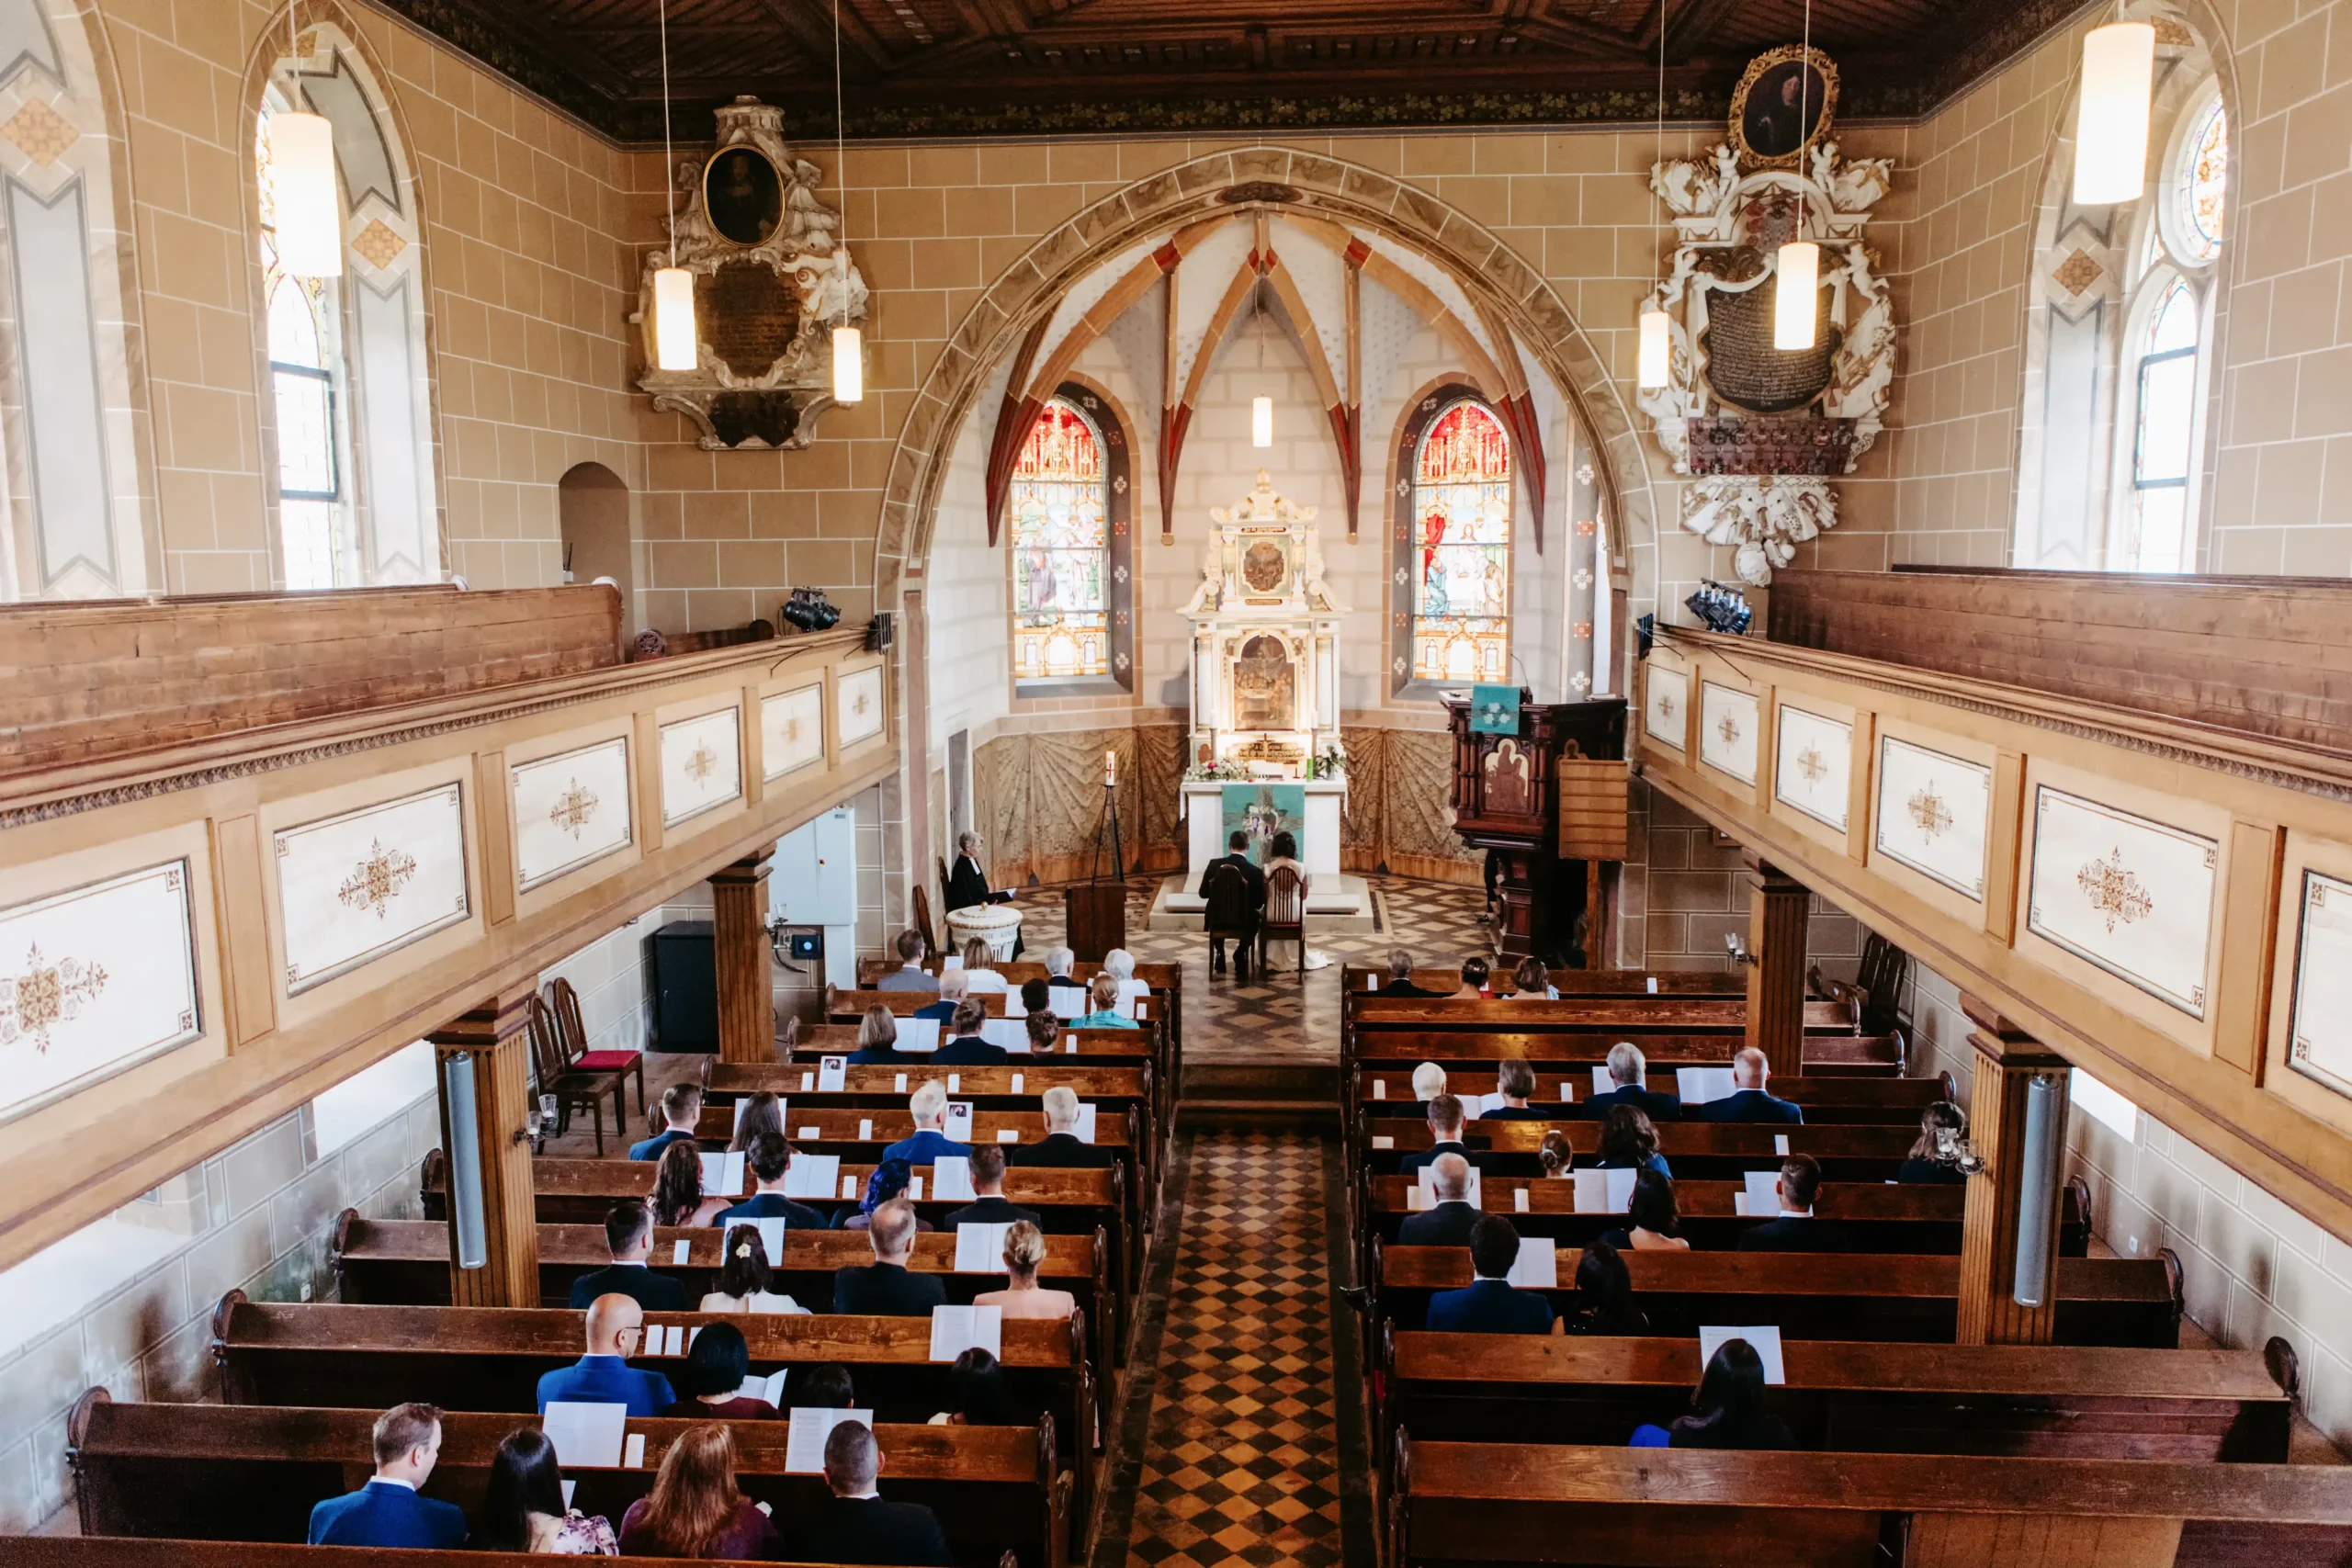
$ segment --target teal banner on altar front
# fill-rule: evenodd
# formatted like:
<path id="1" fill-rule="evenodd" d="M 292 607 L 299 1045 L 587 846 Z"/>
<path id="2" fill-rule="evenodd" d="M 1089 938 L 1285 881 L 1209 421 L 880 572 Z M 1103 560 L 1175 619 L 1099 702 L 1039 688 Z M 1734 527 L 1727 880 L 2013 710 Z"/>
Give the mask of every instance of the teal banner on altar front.
<path id="1" fill-rule="evenodd" d="M 1479 684 L 1473 687 L 1470 707 L 1470 727 L 1471 732 L 1516 736 L 1520 728 L 1521 689 L 1514 685 Z"/>
<path id="2" fill-rule="evenodd" d="M 1226 784 L 1221 787 L 1221 848 L 1230 840 L 1230 835 L 1237 830 L 1249 834 L 1249 855 L 1253 863 L 1263 865 L 1271 857 L 1270 842 L 1277 831 L 1288 831 L 1302 843 L 1302 859 L 1305 830 L 1306 791 L 1303 784 L 1294 783 Z"/>

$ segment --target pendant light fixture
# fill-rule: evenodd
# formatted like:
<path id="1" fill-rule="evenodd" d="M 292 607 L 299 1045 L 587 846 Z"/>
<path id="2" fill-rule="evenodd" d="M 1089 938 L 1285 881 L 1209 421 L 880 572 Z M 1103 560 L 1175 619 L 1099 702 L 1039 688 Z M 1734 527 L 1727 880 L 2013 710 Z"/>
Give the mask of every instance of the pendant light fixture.
<path id="1" fill-rule="evenodd" d="M 845 138 L 840 30 L 840 0 L 833 0 L 833 48 L 836 75 L 837 172 L 842 192 L 842 220 L 836 235 L 834 264 L 842 319 L 831 331 L 833 398 L 837 403 L 855 404 L 863 399 L 863 362 L 862 332 L 848 321 L 851 279 L 846 244 L 848 197 L 846 180 Z"/>
<path id="2" fill-rule="evenodd" d="M 1637 385 L 1646 391 L 1665 388 L 1670 380 L 1670 325 L 1661 289 L 1652 305 L 1641 311 L 1638 318 Z M 1667 28 L 1661 9 L 1657 106 L 1657 164 L 1664 162 L 1663 122 Z M 1658 200 L 1653 178 L 1653 217 L 1657 218 Z"/>
<path id="3" fill-rule="evenodd" d="M 1774 348 L 1783 351 L 1804 351 L 1815 347 L 1818 304 L 1819 245 L 1801 237 L 1806 209 L 1801 198 L 1797 208 L 1800 236 L 1782 244 L 1778 250 L 1774 327 Z M 1796 155 L 1800 170 L 1812 136 L 1808 96 L 1812 69 L 1810 60 L 1810 0 L 1805 0 L 1804 17 L 1804 49 L 1799 62 L 1800 98 L 1799 141 Z"/>
<path id="4" fill-rule="evenodd" d="M 331 123 L 322 116 L 301 109 L 300 39 L 293 0 L 289 0 L 289 80 L 287 109 L 272 114 L 267 129 L 276 246 L 279 262 L 289 275 L 308 278 L 339 277 L 343 271 L 343 216 L 335 170 Z"/>
<path id="5" fill-rule="evenodd" d="M 1261 393 L 1253 397 L 1251 406 L 1252 446 L 1262 449 L 1273 445 L 1273 400 L 1271 395 Z M 1252 292 L 1253 325 L 1256 329 L 1258 355 L 1258 381 L 1264 385 L 1263 347 L 1263 324 L 1261 293 L 1264 284 L 1262 276 Z"/>
<path id="6" fill-rule="evenodd" d="M 2073 199 L 2079 205 L 2109 205 L 2135 201 L 2143 190 L 2150 133 L 2154 30 L 2150 23 L 2124 20 L 2119 1 L 2118 20 L 2085 34 L 2081 88 L 2079 93 Z"/>
<path id="7" fill-rule="evenodd" d="M 694 371 L 698 366 L 698 337 L 691 272 L 675 265 L 675 165 L 671 130 L 670 87 L 666 45 L 666 0 L 657 6 L 664 116 L 665 182 L 669 192 L 670 265 L 656 271 L 654 278 L 654 342 L 656 367 L 662 371 Z"/>

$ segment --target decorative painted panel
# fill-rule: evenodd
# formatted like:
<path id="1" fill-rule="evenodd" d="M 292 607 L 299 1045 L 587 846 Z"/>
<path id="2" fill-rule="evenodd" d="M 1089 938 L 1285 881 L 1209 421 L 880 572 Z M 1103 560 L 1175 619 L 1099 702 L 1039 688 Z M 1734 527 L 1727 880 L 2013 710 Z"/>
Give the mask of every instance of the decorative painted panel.
<path id="1" fill-rule="evenodd" d="M 2305 871 L 2297 947 L 2293 1005 L 2287 1060 L 2290 1068 L 2341 1094 L 2352 1096 L 2352 883 L 2312 871 Z"/>
<path id="2" fill-rule="evenodd" d="M 1702 681 L 1700 755 L 1702 761 L 1749 784 L 1756 783 L 1760 712 L 1758 697 L 1753 694 Z"/>
<path id="3" fill-rule="evenodd" d="M 627 738 L 616 737 L 593 746 L 514 766 L 510 773 L 514 809 L 514 852 L 519 889 L 526 891 L 628 846 L 632 840 L 629 785 L 631 773 Z"/>
<path id="4" fill-rule="evenodd" d="M 1889 736 L 1882 737 L 1875 848 L 1878 852 L 1977 902 L 1984 897 L 1992 773 L 1990 768 Z"/>
<path id="5" fill-rule="evenodd" d="M 738 706 L 729 706 L 660 727 L 662 793 L 664 825 L 674 825 L 740 797 L 742 792 Z"/>
<path id="6" fill-rule="evenodd" d="M 1850 809 L 1851 725 L 1782 704 L 1778 717 L 1775 795 L 1778 801 L 1840 832 L 1846 831 Z"/>
<path id="7" fill-rule="evenodd" d="M 884 722 L 883 668 L 877 666 L 842 674 L 837 681 L 837 708 L 842 746 L 846 747 L 881 734 Z"/>
<path id="8" fill-rule="evenodd" d="M 1644 720 L 1646 737 L 1678 751 L 1684 748 L 1689 682 L 1687 672 L 1653 664 L 1649 668 L 1646 679 Z"/>
<path id="9" fill-rule="evenodd" d="M 814 684 L 766 697 L 761 704 L 763 779 L 772 781 L 802 767 L 824 760 L 823 689 Z"/>
<path id="10" fill-rule="evenodd" d="M 287 994 L 291 997 L 464 919 L 469 912 L 460 784 L 451 782 L 413 795 L 282 830 L 273 835 L 284 931 Z"/>
<path id="11" fill-rule="evenodd" d="M 2028 930 L 2195 1018 L 2203 1019 L 2218 859 L 2217 841 L 2041 784 L 2036 788 Z"/>
<path id="12" fill-rule="evenodd" d="M 0 1114 L 30 1108 L 198 1037 L 202 1029 L 186 860 L 175 860 L 0 911 Z"/>

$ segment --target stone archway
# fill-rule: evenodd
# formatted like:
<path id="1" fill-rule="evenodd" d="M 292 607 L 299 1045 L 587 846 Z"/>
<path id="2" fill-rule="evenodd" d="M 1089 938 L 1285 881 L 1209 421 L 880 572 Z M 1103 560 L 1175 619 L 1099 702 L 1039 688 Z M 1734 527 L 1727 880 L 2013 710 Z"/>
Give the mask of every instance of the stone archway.
<path id="1" fill-rule="evenodd" d="M 909 562 L 926 558 L 950 447 L 991 372 L 1073 285 L 1104 260 L 1154 235 L 1220 212 L 1265 206 L 1362 225 L 1405 243 L 1446 270 L 1470 297 L 1504 321 L 1567 400 L 1596 442 L 1600 484 L 1631 567 L 1630 595 L 1637 607 L 1656 593 L 1656 512 L 1649 472 L 1628 410 L 1604 359 L 1548 283 L 1491 231 L 1425 191 L 1374 170 L 1280 146 L 1217 152 L 1154 175 L 1086 208 L 1041 239 L 976 301 L 933 364 L 902 426 L 887 482 L 876 545 L 880 603 L 889 603 Z"/>

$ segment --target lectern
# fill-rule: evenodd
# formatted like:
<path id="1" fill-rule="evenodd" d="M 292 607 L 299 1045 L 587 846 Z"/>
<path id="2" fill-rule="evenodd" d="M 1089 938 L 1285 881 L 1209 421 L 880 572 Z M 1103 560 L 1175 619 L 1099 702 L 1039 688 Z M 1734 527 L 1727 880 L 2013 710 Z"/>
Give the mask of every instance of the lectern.
<path id="1" fill-rule="evenodd" d="M 1626 703 L 1614 695 L 1559 705 L 1535 705 L 1522 687 L 1515 732 L 1494 734 L 1474 727 L 1474 707 L 1466 693 L 1444 699 L 1455 748 L 1451 797 L 1455 830 L 1465 843 L 1495 856 L 1500 910 L 1496 935 L 1502 956 L 1513 960 L 1532 954 L 1551 964 L 1603 967 L 1627 840 Z"/>

